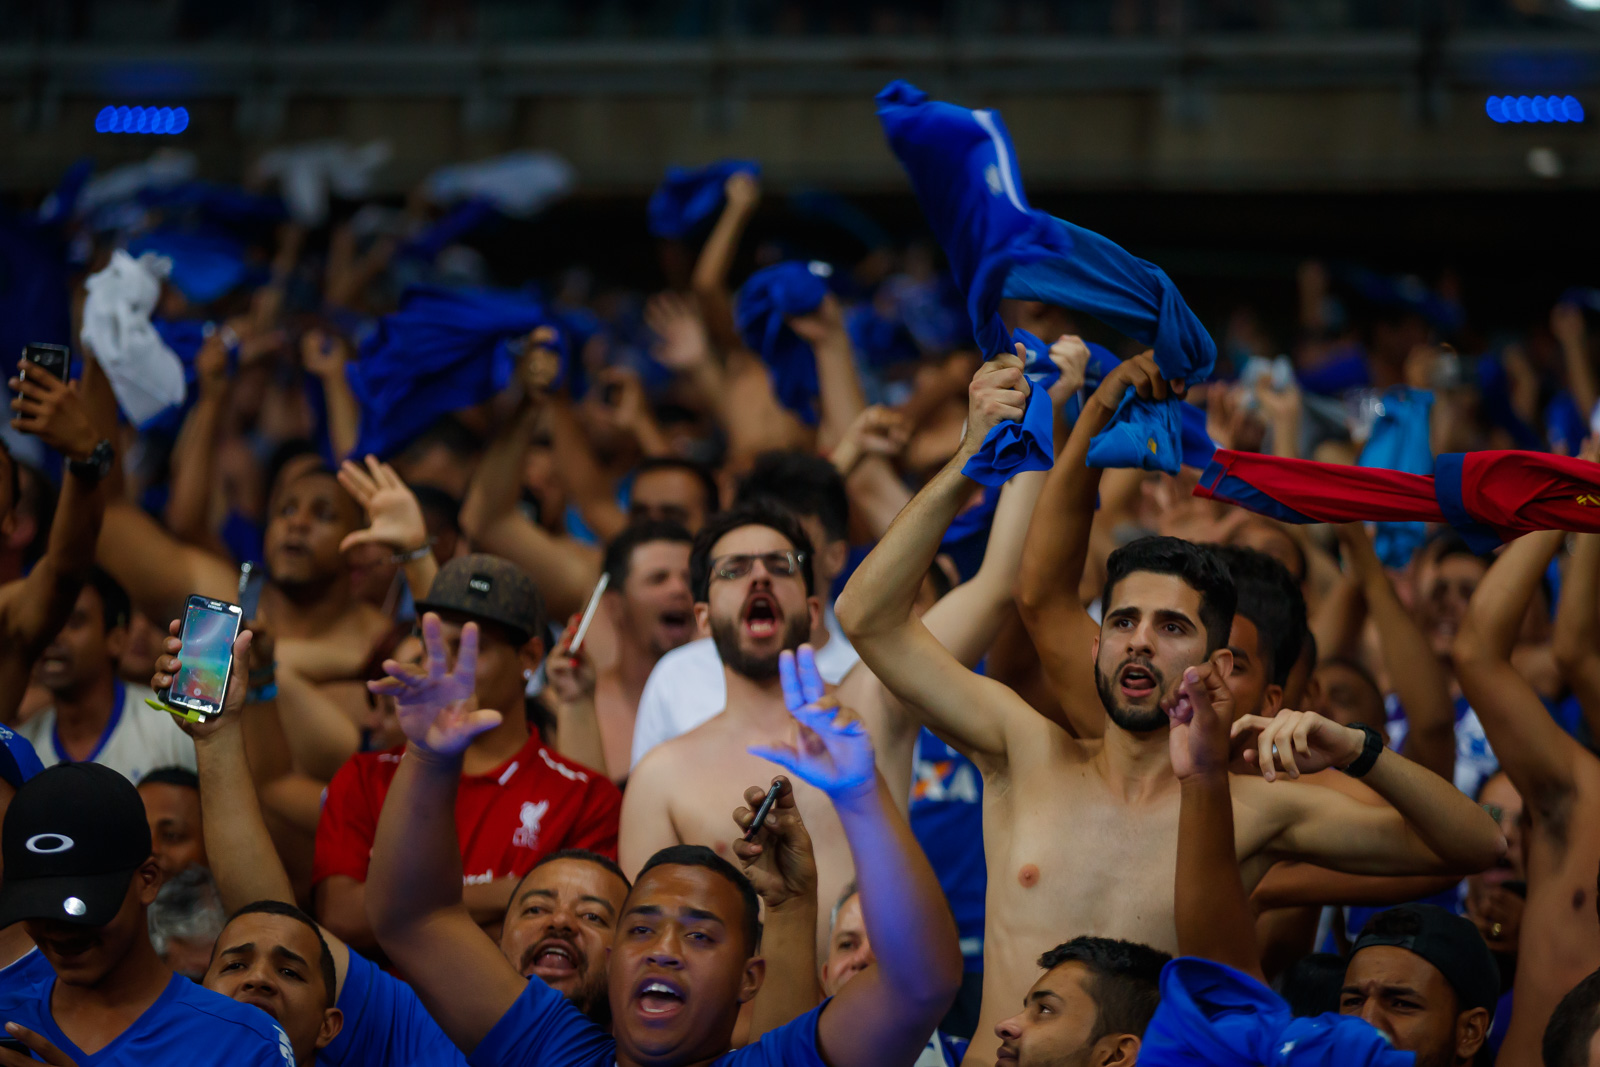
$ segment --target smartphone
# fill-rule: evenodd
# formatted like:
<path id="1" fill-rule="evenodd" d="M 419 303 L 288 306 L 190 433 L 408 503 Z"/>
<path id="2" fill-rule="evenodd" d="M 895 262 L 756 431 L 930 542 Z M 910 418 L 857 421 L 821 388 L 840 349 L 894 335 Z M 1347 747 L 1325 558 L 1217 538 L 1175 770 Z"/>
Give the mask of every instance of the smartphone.
<path id="1" fill-rule="evenodd" d="M 70 367 L 70 349 L 66 346 L 56 344 L 32 342 L 24 346 L 23 359 L 45 370 L 63 382 L 67 381 Z M 22 373 L 25 379 L 27 373 L 25 368 Z"/>
<path id="2" fill-rule="evenodd" d="M 8 1036 L 0 1036 L 0 1048 L 18 1053 L 31 1059 L 33 1058 L 31 1050 L 19 1040 Z"/>
<path id="3" fill-rule="evenodd" d="M 169 705 L 203 720 L 221 712 L 232 662 L 232 647 L 241 623 L 241 608 L 237 605 L 192 594 L 188 600 L 181 635 L 181 666 L 163 699 Z"/>

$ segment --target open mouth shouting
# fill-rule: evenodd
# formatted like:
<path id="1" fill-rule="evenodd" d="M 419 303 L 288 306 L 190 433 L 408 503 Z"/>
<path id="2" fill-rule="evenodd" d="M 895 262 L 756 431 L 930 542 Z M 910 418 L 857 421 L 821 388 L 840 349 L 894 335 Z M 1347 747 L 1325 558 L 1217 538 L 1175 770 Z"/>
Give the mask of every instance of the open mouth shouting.
<path id="1" fill-rule="evenodd" d="M 670 640 L 675 643 L 685 642 L 694 636 L 695 619 L 691 609 L 672 609 L 661 612 L 659 616 L 660 626 Z"/>
<path id="2" fill-rule="evenodd" d="M 1129 663 L 1120 670 L 1117 677 L 1120 694 L 1129 702 L 1139 702 L 1155 697 L 1162 689 L 1161 673 L 1151 666 L 1138 663 Z"/>
<path id="3" fill-rule="evenodd" d="M 674 981 L 659 977 L 651 977 L 642 981 L 636 989 L 634 1000 L 639 1012 L 649 1021 L 663 1021 L 676 1016 L 683 1010 L 686 1000 L 686 991 Z"/>
<path id="4" fill-rule="evenodd" d="M 567 941 L 557 938 L 548 938 L 538 943 L 525 957 L 522 972 L 524 977 L 535 975 L 549 983 L 576 976 L 580 971 L 578 951 Z"/>
<path id="5" fill-rule="evenodd" d="M 742 618 L 742 622 L 746 632 L 752 638 L 759 641 L 769 640 L 781 631 L 782 613 L 775 598 L 765 592 L 757 591 L 750 594 L 746 601 Z"/>

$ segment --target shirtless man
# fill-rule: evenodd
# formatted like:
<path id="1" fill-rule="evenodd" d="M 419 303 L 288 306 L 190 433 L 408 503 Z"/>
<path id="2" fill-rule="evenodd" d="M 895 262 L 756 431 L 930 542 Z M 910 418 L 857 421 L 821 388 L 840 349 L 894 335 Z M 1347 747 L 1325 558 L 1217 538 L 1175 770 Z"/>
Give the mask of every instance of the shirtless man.
<path id="1" fill-rule="evenodd" d="M 128 591 L 136 607 L 153 620 L 180 617 L 191 593 L 244 605 L 247 617 L 263 619 L 275 633 L 278 662 L 293 665 L 358 722 L 368 711 L 359 675 L 373 645 L 390 629 L 391 621 L 379 610 L 354 598 L 340 545 L 347 535 L 365 526 L 361 509 L 329 471 L 316 467 L 284 482 L 271 503 L 264 539 L 267 578 L 241 591 L 240 571 L 231 564 L 196 547 L 180 543 L 139 508 L 127 503 L 109 504 L 98 546 L 98 560 Z"/>
<path id="2" fill-rule="evenodd" d="M 581 645 L 577 664 L 569 652 L 580 618 L 575 614 L 545 666 L 557 704 L 558 746 L 563 755 L 605 772 L 618 783 L 628 776 L 635 720 L 641 694 L 655 664 L 664 654 L 696 637 L 694 607 L 689 583 L 690 531 L 676 523 L 644 518 L 629 525 L 605 548 L 605 573 L 609 576 L 607 590 L 592 624 L 608 622 L 616 640 L 615 659 L 610 667 L 592 666 Z"/>
<path id="3" fill-rule="evenodd" d="M 1559 727 L 1527 681 L 1511 665 L 1511 655 L 1528 604 L 1552 557 L 1567 536 L 1557 531 L 1526 535 L 1509 547 L 1478 584 L 1452 648 L 1457 678 L 1478 716 L 1502 765 L 1524 800 L 1528 826 L 1523 835 L 1526 852 L 1527 900 L 1522 919 L 1512 1015 L 1498 1063 L 1510 1067 L 1539 1067 L 1540 1043 L 1551 1014 L 1563 996 L 1600 964 L 1600 929 L 1594 900 L 1596 868 L 1600 863 L 1600 827 L 1590 815 L 1600 804 L 1600 761 Z M 1600 550 L 1600 535 L 1582 535 L 1563 589 L 1566 596 L 1595 598 L 1595 553 Z"/>
<path id="4" fill-rule="evenodd" d="M 889 689 L 973 760 L 982 773 L 989 879 L 982 1016 L 965 1064 L 987 1064 L 995 1054 L 994 1026 L 1020 1002 L 1036 974 L 1035 959 L 1066 936 L 1091 935 L 1137 941 L 1168 952 L 1177 949 L 1173 899 L 1180 794 L 1168 752 L 1168 720 L 1161 706 L 1187 667 L 1207 663 L 1226 673 L 1234 596 L 1231 579 L 1207 550 L 1174 538 L 1147 539 L 1113 553 L 1103 594 L 1104 624 L 1080 652 L 1109 720 L 1103 740 L 1080 741 L 1040 715 L 1008 688 L 960 667 L 910 611 L 919 582 L 938 550 L 940 537 L 972 490 L 961 470 L 995 424 L 1022 416 L 1027 401 L 1019 357 L 991 360 L 974 379 L 967 433 L 954 459 L 915 497 L 854 576 L 837 605 L 841 622 L 867 663 Z M 1234 790 L 1238 856 L 1247 888 L 1277 859 L 1300 858 L 1359 873 L 1470 872 L 1493 864 L 1506 845 L 1492 819 L 1441 779 L 1386 750 L 1364 772 L 1364 781 L 1394 807 L 1367 805 L 1331 791 L 1284 779 L 1355 762 L 1367 749 L 1367 735 L 1310 713 L 1284 711 L 1271 720 L 1246 715 L 1234 726 L 1239 744 L 1268 753 L 1264 778 L 1239 776 Z M 1087 439 L 1105 424 L 1128 386 L 1159 400 L 1169 392 L 1149 356 L 1122 363 L 1088 402 L 1059 463 L 1081 462 Z M 1083 712 L 1089 690 L 1061 693 Z M 1271 754 L 1276 750 L 1288 773 L 1279 773 Z"/>

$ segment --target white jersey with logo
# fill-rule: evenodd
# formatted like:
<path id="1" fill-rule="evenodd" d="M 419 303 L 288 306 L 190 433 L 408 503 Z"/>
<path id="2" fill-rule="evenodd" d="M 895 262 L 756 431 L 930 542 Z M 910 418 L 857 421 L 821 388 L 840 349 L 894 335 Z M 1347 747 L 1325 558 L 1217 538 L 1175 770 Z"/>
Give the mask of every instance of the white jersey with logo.
<path id="1" fill-rule="evenodd" d="M 172 715 L 147 706 L 144 701 L 155 696 L 154 691 L 144 686 L 119 682 L 116 691 L 120 701 L 114 708 L 106 729 L 89 761 L 113 768 L 136 784 L 144 775 L 157 768 L 175 766 L 195 771 L 197 767 L 193 742 L 182 730 Z M 56 742 L 57 717 L 54 707 L 47 707 L 16 729 L 32 743 L 43 765 L 48 767 L 64 761 Z"/>

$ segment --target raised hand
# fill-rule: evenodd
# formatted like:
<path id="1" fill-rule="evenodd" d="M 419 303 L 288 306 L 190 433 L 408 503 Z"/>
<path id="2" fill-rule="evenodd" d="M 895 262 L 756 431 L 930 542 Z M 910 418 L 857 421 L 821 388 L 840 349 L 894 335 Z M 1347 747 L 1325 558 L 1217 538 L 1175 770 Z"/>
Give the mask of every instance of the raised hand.
<path id="1" fill-rule="evenodd" d="M 666 290 L 650 298 L 646 305 L 644 316 L 646 325 L 658 338 L 651 352 L 658 361 L 674 371 L 687 372 L 711 360 L 711 351 L 705 325 L 694 305 L 678 294 Z"/>
<path id="2" fill-rule="evenodd" d="M 1227 773 L 1230 761 L 1230 729 L 1233 707 L 1232 695 L 1226 684 L 1227 672 L 1220 664 L 1209 663 L 1187 668 L 1176 692 L 1164 705 L 1170 720 L 1169 752 L 1175 774 L 1181 780 L 1208 774 Z"/>
<path id="3" fill-rule="evenodd" d="M 593 700 L 596 686 L 596 668 L 586 648 L 581 644 L 575 657 L 571 651 L 571 645 L 576 633 L 581 616 L 575 614 L 570 618 L 567 626 L 545 661 L 546 676 L 555 695 L 563 704 L 570 705 Z"/>
<path id="4" fill-rule="evenodd" d="M 1281 772 L 1295 779 L 1327 768 L 1347 766 L 1362 755 L 1366 736 L 1359 730 L 1339 724 L 1314 712 L 1285 710 L 1270 718 L 1252 715 L 1241 717 L 1232 727 L 1233 746 L 1242 758 L 1246 768 L 1258 770 L 1268 782 L 1275 781 Z"/>
<path id="5" fill-rule="evenodd" d="M 798 656 L 785 650 L 780 657 L 780 681 L 787 707 L 797 723 L 796 741 L 748 748 L 751 753 L 774 762 L 825 793 L 835 801 L 865 794 L 875 788 L 876 774 L 873 744 L 864 726 L 851 710 L 838 706 L 836 699 L 826 695 L 825 683 L 817 669 L 813 651 L 809 645 L 801 645 Z"/>
<path id="6" fill-rule="evenodd" d="M 340 546 L 341 551 L 347 551 L 359 545 L 373 543 L 383 544 L 398 552 L 409 552 L 427 545 L 428 537 L 422 512 L 415 496 L 390 466 L 368 455 L 365 469 L 351 460 L 344 461 L 337 475 L 338 482 L 365 510 L 369 518 L 369 526 L 346 535 Z"/>
<path id="7" fill-rule="evenodd" d="M 320 379 L 326 379 L 334 375 L 343 373 L 349 356 L 348 344 L 338 335 L 319 329 L 313 328 L 301 336 L 300 350 L 302 365 L 306 371 Z"/>
<path id="8" fill-rule="evenodd" d="M 827 293 L 819 307 L 809 313 L 792 317 L 787 320 L 789 327 L 800 337 L 814 346 L 830 339 L 844 336 L 845 330 L 842 309 L 838 300 L 832 293 Z"/>
<path id="9" fill-rule="evenodd" d="M 522 358 L 519 362 L 517 372 L 525 391 L 530 398 L 538 396 L 548 390 L 561 374 L 561 355 L 555 347 L 558 335 L 554 327 L 540 326 L 526 336 Z"/>
<path id="10" fill-rule="evenodd" d="M 969 409 L 963 449 L 969 453 L 976 452 L 992 428 L 1007 420 L 1021 422 L 1031 388 L 1024 375 L 1026 348 L 1019 343 L 1014 354 L 1002 354 L 983 363 L 974 374 L 968 387 Z"/>
<path id="11" fill-rule="evenodd" d="M 1151 400 L 1163 400 L 1172 395 L 1184 396 L 1186 391 L 1183 381 L 1169 381 L 1163 377 L 1151 351 L 1123 361 L 1104 378 L 1094 395 L 1106 408 L 1114 410 L 1128 387 L 1133 387 L 1140 398 Z"/>
<path id="12" fill-rule="evenodd" d="M 769 909 L 778 907 L 793 899 L 816 894 L 817 873 L 812 843 L 795 804 L 792 784 L 781 774 L 772 780 L 779 785 L 779 793 L 762 827 L 750 841 L 744 840 L 743 833 L 747 832 L 767 792 L 763 787 L 751 786 L 744 793 L 745 805 L 732 813 L 742 835 L 732 842 L 732 850 L 739 859 L 748 878 Z"/>
<path id="13" fill-rule="evenodd" d="M 21 1067 L 41 1062 L 57 1067 L 77 1067 L 76 1062 L 41 1035 L 13 1022 L 7 1022 L 4 1029 L 8 1036 L 20 1042 L 38 1056 L 36 1057 L 10 1050 L 0 1049 L 0 1067 Z"/>
<path id="14" fill-rule="evenodd" d="M 755 176 L 745 171 L 741 171 L 730 176 L 724 184 L 724 193 L 729 206 L 745 210 L 752 210 L 759 203 L 761 192 L 759 181 Z"/>
<path id="15" fill-rule="evenodd" d="M 1084 385 L 1087 365 L 1090 354 L 1088 347 L 1079 336 L 1063 335 L 1050 347 L 1049 356 L 1060 372 L 1060 377 L 1049 389 L 1052 402 L 1058 406 L 1064 403 Z"/>
<path id="16" fill-rule="evenodd" d="M 387 659 L 382 666 L 388 677 L 368 683 L 369 691 L 394 697 L 398 721 L 412 747 L 430 755 L 447 758 L 458 757 L 478 735 L 497 726 L 503 720 L 500 711 L 476 708 L 475 681 L 479 628 L 472 621 L 463 626 L 454 670 L 447 670 L 448 654 L 442 633 L 442 623 L 437 613 L 429 612 L 422 617 L 422 633 L 427 656 L 423 667 L 412 667 Z"/>
<path id="17" fill-rule="evenodd" d="M 10 404 L 15 414 L 10 423 L 15 430 L 31 434 L 70 458 L 82 460 L 88 457 L 100 439 L 75 383 L 63 382 L 48 371 L 26 360 L 18 362 L 19 376 L 8 383 L 15 395 Z"/>
<path id="18" fill-rule="evenodd" d="M 197 741 L 203 741 L 224 728 L 237 723 L 239 713 L 245 705 L 248 687 L 248 673 L 252 666 L 251 657 L 254 634 L 247 629 L 240 632 L 234 640 L 229 675 L 220 712 L 199 723 L 180 715 L 173 715 L 179 727 Z M 157 658 L 150 686 L 159 692 L 169 688 L 182 665 L 181 620 L 173 620 L 169 625 L 169 636 L 163 643 L 165 654 Z"/>

